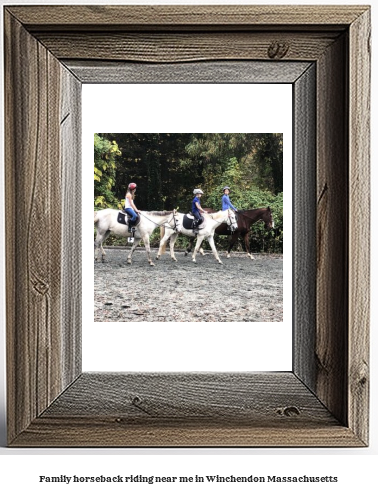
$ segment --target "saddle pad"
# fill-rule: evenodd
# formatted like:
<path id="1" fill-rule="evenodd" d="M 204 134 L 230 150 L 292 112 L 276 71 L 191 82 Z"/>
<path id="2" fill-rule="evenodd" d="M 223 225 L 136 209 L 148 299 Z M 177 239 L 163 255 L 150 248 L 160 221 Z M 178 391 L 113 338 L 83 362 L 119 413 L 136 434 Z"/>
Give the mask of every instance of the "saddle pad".
<path id="1" fill-rule="evenodd" d="M 194 217 L 192 216 L 184 215 L 183 220 L 183 227 L 186 229 L 192 229 L 193 227 Z"/>
<path id="2" fill-rule="evenodd" d="M 126 214 L 122 212 L 118 212 L 117 221 L 119 223 L 125 225 L 127 225 Z"/>
<path id="3" fill-rule="evenodd" d="M 121 224 L 126 225 L 128 224 L 128 217 L 129 217 L 127 213 L 120 211 L 119 210 L 117 217 L 117 222 Z M 140 216 L 141 215 L 137 214 L 137 218 L 133 225 L 135 226 L 133 227 L 137 226 L 140 221 Z"/>

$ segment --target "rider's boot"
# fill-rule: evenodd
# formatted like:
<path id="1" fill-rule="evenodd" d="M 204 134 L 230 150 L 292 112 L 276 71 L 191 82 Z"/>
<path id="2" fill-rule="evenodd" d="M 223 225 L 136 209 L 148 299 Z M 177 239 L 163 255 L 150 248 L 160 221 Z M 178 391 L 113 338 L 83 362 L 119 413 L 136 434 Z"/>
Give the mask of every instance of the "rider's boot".
<path id="1" fill-rule="evenodd" d="M 135 227 L 130 227 L 130 226 L 129 224 L 129 229 L 130 237 L 128 238 L 128 242 L 131 243 L 135 242 L 134 241 L 135 231 Z"/>

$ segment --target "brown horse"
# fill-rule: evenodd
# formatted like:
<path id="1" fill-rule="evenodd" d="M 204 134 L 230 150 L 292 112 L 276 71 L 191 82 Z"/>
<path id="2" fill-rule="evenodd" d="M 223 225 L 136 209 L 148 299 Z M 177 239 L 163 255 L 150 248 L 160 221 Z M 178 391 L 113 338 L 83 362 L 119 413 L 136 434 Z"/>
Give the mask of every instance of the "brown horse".
<path id="1" fill-rule="evenodd" d="M 247 254 L 252 260 L 255 257 L 250 253 L 249 236 L 251 229 L 251 225 L 261 220 L 264 222 L 266 231 L 267 230 L 274 228 L 274 221 L 270 207 L 265 208 L 260 208 L 248 210 L 242 210 L 237 212 L 237 220 L 238 228 L 232 233 L 226 224 L 222 224 L 215 229 L 215 233 L 221 235 L 226 235 L 231 236 L 227 253 L 227 258 L 229 258 L 231 250 L 237 240 L 240 237 L 244 243 Z M 191 240 L 186 250 L 185 256 L 192 250 L 192 242 Z M 210 213 L 215 211 L 211 209 L 205 208 L 204 210 Z"/>

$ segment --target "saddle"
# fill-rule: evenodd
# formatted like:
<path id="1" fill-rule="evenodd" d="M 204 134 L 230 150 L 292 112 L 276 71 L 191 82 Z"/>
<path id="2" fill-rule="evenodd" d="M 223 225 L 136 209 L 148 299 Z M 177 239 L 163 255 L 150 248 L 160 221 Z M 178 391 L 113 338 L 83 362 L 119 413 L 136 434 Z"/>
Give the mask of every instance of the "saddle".
<path id="1" fill-rule="evenodd" d="M 193 215 L 189 214 L 187 214 L 183 216 L 183 227 L 188 230 L 194 229 L 194 223 L 196 219 L 195 219 Z M 196 227 L 199 229 L 201 226 Z"/>
<path id="2" fill-rule="evenodd" d="M 119 211 L 117 217 L 117 222 L 124 225 L 129 225 L 129 222 L 130 216 L 126 213 L 122 211 Z M 137 218 L 135 222 L 134 220 L 133 227 L 134 227 L 138 225 L 140 221 L 140 216 L 141 215 L 137 214 Z"/>

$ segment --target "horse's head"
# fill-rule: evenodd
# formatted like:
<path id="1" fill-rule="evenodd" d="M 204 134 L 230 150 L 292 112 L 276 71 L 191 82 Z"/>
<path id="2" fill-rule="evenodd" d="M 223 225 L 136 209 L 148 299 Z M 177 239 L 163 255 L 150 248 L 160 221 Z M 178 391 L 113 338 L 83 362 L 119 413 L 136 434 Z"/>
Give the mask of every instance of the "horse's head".
<path id="1" fill-rule="evenodd" d="M 232 210 L 228 209 L 228 213 L 227 224 L 230 228 L 232 232 L 236 230 L 238 226 L 237 223 L 236 216 L 234 212 Z"/>
<path id="2" fill-rule="evenodd" d="M 263 221 L 265 225 L 265 229 L 268 230 L 274 228 L 274 221 L 272 215 L 272 213 L 270 207 L 267 207 L 264 212 L 262 218 Z"/>

